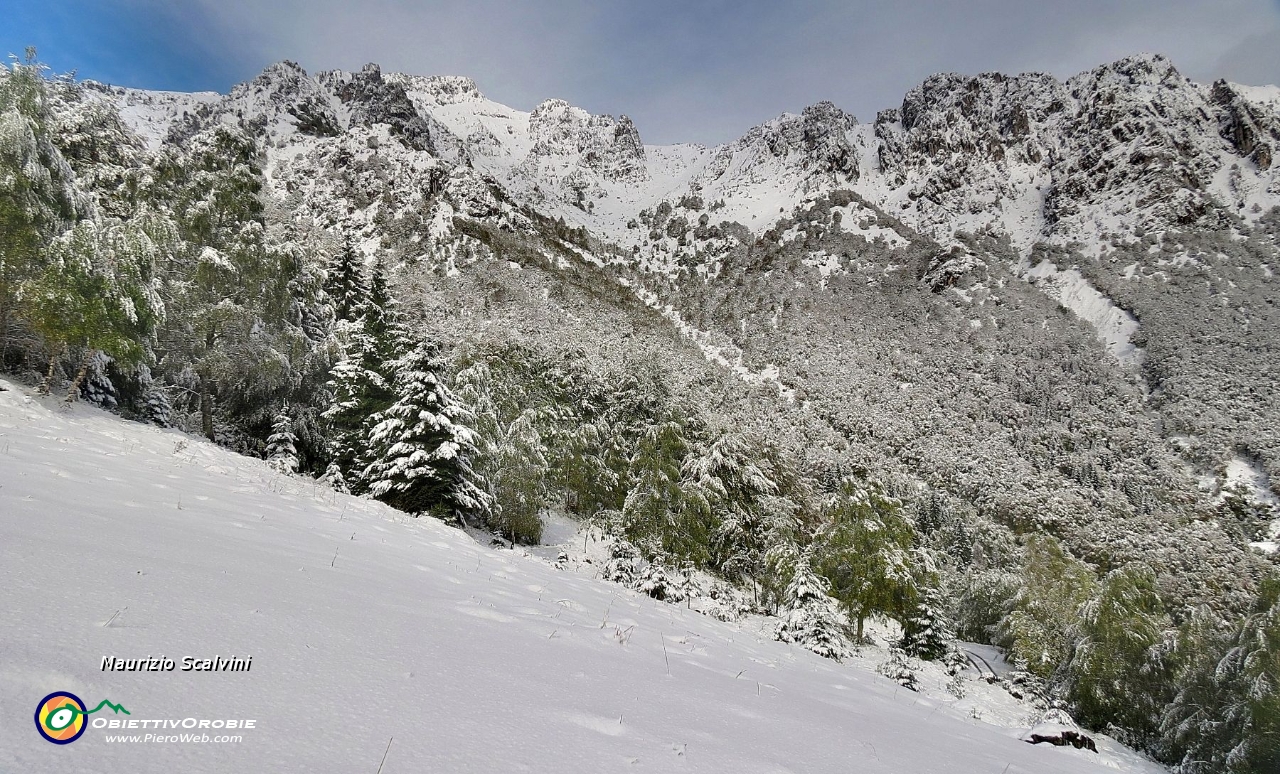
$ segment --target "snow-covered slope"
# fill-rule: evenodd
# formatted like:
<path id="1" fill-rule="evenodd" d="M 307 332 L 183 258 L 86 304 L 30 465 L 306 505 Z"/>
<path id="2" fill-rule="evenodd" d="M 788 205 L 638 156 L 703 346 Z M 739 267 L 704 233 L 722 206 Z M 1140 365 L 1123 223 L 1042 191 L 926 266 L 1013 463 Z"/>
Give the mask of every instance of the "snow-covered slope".
<path id="1" fill-rule="evenodd" d="M 32 399 L 12 384 L 0 382 L 0 654 L 0 771 L 29 772 L 159 771 L 472 772 L 553 771 L 896 772 L 1072 772 L 1160 769 L 1127 756 L 1025 744 L 1016 729 L 998 729 L 865 671 L 754 636 L 748 631 L 514 553 L 480 547 L 465 534 L 428 519 L 412 520 L 379 504 L 335 494 L 308 480 L 280 476 L 263 464 L 173 432 L 130 423 L 86 407 Z M 91 720 L 253 719 L 255 728 L 202 733 L 243 737 L 239 742 L 110 742 L 111 729 L 93 728 L 65 747 L 41 740 L 31 720 L 37 702 L 52 691 L 71 691 L 92 707 L 105 699 L 125 706 L 128 716 L 102 711 Z M 246 672 L 103 672 L 102 658 L 252 656 Z M 127 733 L 172 735 L 185 730 L 138 728 Z"/>

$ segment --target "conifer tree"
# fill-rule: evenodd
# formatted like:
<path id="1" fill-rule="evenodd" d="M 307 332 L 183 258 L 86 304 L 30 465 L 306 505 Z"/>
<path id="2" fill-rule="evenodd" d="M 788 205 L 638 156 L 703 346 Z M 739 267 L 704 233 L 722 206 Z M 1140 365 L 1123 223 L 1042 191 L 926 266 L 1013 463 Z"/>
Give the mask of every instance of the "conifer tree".
<path id="1" fill-rule="evenodd" d="M 89 210 L 89 204 L 74 186 L 74 172 L 53 142 L 53 118 L 44 66 L 36 62 L 34 49 L 28 49 L 26 62 L 0 66 L 0 365 L 6 363 L 18 332 L 17 297 L 21 286 L 39 277 L 46 265 L 43 248 Z"/>
<path id="2" fill-rule="evenodd" d="M 324 288 L 325 293 L 331 301 L 334 315 L 337 320 L 353 322 L 361 317 L 369 300 L 369 290 L 364 277 L 361 259 L 352 244 L 348 236 L 344 241 L 341 251 L 336 255 L 328 268 Z"/>
<path id="3" fill-rule="evenodd" d="M 787 611 L 775 632 L 775 639 L 800 645 L 824 657 L 839 660 L 848 656 L 850 652 L 843 635 L 844 626 L 833 600 L 828 596 L 826 582 L 813 569 L 810 556 L 807 552 L 795 558 L 792 574 L 783 596 Z"/>
<path id="4" fill-rule="evenodd" d="M 1280 580 L 1273 574 L 1264 580 L 1249 614 L 1232 627 L 1225 627 L 1213 612 L 1201 609 L 1180 632 L 1177 657 L 1180 663 L 1177 694 L 1163 712 L 1161 729 L 1165 756 L 1177 762 L 1174 768 L 1179 774 L 1208 774 L 1214 772 L 1245 774 L 1275 771 L 1280 763 Z"/>
<path id="5" fill-rule="evenodd" d="M 166 355 L 160 365 L 176 380 L 189 370 L 194 376 L 202 434 L 214 439 L 215 400 L 226 407 L 225 416 L 243 428 L 271 420 L 272 404 L 297 381 L 295 363 L 289 355 L 291 333 L 287 324 L 292 304 L 289 289 L 294 273 L 267 239 L 264 221 L 261 157 L 255 141 L 241 131 L 222 124 L 196 135 L 184 149 L 165 148 L 149 181 L 148 196 L 174 213 L 182 246 L 163 267 L 170 311 L 159 342 Z"/>
<path id="6" fill-rule="evenodd" d="M 51 356 L 45 390 L 49 389 L 56 359 L 73 348 L 79 352 L 80 366 L 67 397 L 76 397 L 95 357 L 102 353 L 125 364 L 136 364 L 144 359 L 147 344 L 164 308 L 153 280 L 156 246 L 138 224 L 103 222 L 85 219 L 50 244 L 48 263 L 41 275 L 24 286 L 19 294 L 30 321 L 48 344 Z"/>
<path id="7" fill-rule="evenodd" d="M 423 342 L 394 364 L 396 399 L 392 406 L 376 415 L 369 436 L 371 461 L 360 476 L 371 494 L 393 506 L 413 514 L 431 513 L 472 523 L 486 519 L 492 502 L 469 464 L 475 454 L 474 433 L 464 424 L 469 413 L 457 403 L 438 375 L 443 371 L 431 344 Z"/>
<path id="8" fill-rule="evenodd" d="M 925 660 L 936 660 L 946 656 L 955 638 L 953 630 L 944 608 L 940 590 L 935 587 L 930 587 L 919 596 L 915 605 L 903 622 L 903 633 L 899 646 L 907 655 Z"/>
<path id="9" fill-rule="evenodd" d="M 273 422 L 273 431 L 267 442 L 266 457 L 269 465 L 281 473 L 292 474 L 297 472 L 299 468 L 299 461 L 296 446 L 296 437 L 292 429 L 293 421 L 287 414 L 282 412 L 277 414 Z"/>
<path id="10" fill-rule="evenodd" d="M 322 414 L 329 440 L 329 451 L 332 462 L 342 474 L 345 481 L 355 491 L 361 491 L 362 472 L 369 462 L 370 435 L 374 424 L 373 418 L 392 404 L 393 391 L 382 371 L 383 365 L 378 356 L 376 343 L 357 326 L 348 335 L 348 353 L 331 370 L 327 387 L 333 401 Z"/>
<path id="11" fill-rule="evenodd" d="M 1110 724 L 1127 730 L 1135 741 L 1150 741 L 1155 735 L 1161 710 L 1172 697 L 1166 692 L 1173 678 L 1164 667 L 1165 660 L 1162 648 L 1170 622 L 1158 593 L 1155 575 L 1148 566 L 1134 564 L 1112 571 L 1103 582 L 1099 595 L 1082 606 L 1075 641 L 1067 668 L 1067 694 L 1075 706 L 1075 715 L 1079 721 L 1094 728 L 1103 728 Z"/>
<path id="12" fill-rule="evenodd" d="M 1014 602 L 1014 608 L 1000 624 L 1001 635 L 1014 660 L 1024 662 L 1029 671 L 1043 679 L 1049 679 L 1059 667 L 1067 661 L 1073 641 L 1073 632 L 1082 606 L 1097 594 L 1097 582 L 1094 573 L 1088 566 L 1070 556 L 1058 541 L 1050 536 L 1039 535 L 1029 537 L 1026 543 L 1022 583 Z"/>
<path id="13" fill-rule="evenodd" d="M 632 482 L 622 510 L 623 529 L 627 539 L 638 547 L 645 558 L 652 560 L 659 557 L 699 558 L 705 556 L 707 529 L 690 529 L 692 525 L 685 518 L 685 496 L 681 486 L 680 464 L 687 447 L 681 427 L 676 421 L 667 421 L 645 427 L 630 463 L 628 474 Z"/>
<path id="14" fill-rule="evenodd" d="M 486 483 L 493 502 L 489 526 L 513 543 L 536 543 L 541 538 L 542 526 L 541 514 L 547 503 L 548 450 L 540 428 L 544 421 L 544 412 L 535 408 L 525 408 L 512 416 L 520 407 L 511 402 L 504 412 L 494 394 L 493 374 L 485 363 L 476 363 L 459 373 L 455 381 L 459 400 L 466 405 L 472 417 L 472 427 L 475 432 L 477 452 L 472 467 Z"/>
<path id="15" fill-rule="evenodd" d="M 138 378 L 142 391 L 140 414 L 144 421 L 166 428 L 172 426 L 172 405 L 162 386 L 152 377 L 149 367 L 144 364 L 138 368 Z"/>
<path id="16" fill-rule="evenodd" d="M 320 478 L 319 481 L 340 493 L 349 493 L 350 491 L 343 473 L 337 462 L 330 462 L 325 471 Z"/>
<path id="17" fill-rule="evenodd" d="M 635 583 L 636 590 L 661 601 L 678 602 L 684 599 L 684 589 L 677 583 L 670 579 L 664 567 L 659 562 L 650 562 L 644 568 Z"/>

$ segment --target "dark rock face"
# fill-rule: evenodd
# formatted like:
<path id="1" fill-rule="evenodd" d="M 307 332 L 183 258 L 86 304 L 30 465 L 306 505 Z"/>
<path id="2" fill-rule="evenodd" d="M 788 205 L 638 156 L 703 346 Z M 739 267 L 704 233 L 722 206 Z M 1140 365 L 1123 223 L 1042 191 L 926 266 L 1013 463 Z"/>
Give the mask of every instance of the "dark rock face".
<path id="1" fill-rule="evenodd" d="M 1221 134 L 1241 156 L 1247 157 L 1263 170 L 1269 169 L 1273 160 L 1273 150 L 1275 142 L 1280 142 L 1280 122 L 1252 106 L 1225 81 L 1219 80 L 1212 86 L 1211 95 L 1213 103 L 1222 109 L 1219 115 Z"/>
<path id="2" fill-rule="evenodd" d="M 806 108 L 800 116 L 788 115 L 752 130 L 743 140 L 755 140 L 763 144 L 773 157 L 794 161 L 805 172 L 830 178 L 832 182 L 854 182 L 859 176 L 856 150 L 848 135 L 857 124 L 857 119 L 827 100 Z"/>
<path id="3" fill-rule="evenodd" d="M 335 92 L 342 101 L 352 107 L 352 121 L 358 124 L 369 125 L 384 123 L 391 127 L 391 133 L 414 150 L 436 152 L 429 125 L 418 112 L 407 95 L 402 85 L 383 79 L 379 65 L 369 63 L 358 73 L 351 74 L 348 79 L 336 84 Z"/>
<path id="4" fill-rule="evenodd" d="M 963 76 L 951 74 L 933 76 L 907 94 L 900 109 L 881 112 L 876 121 L 880 166 L 893 186 L 909 186 L 911 201 L 921 200 L 955 215 L 1015 199 L 1019 191 L 1009 183 L 1017 170 L 1043 188 L 1045 231 L 1050 232 L 1061 222 L 1096 210 L 1147 226 L 1171 225 L 1225 228 L 1232 216 L 1207 192 L 1216 174 L 1235 157 L 1268 169 L 1280 130 L 1271 118 L 1221 82 L 1208 93 L 1182 76 L 1164 56 L 1144 55 L 1119 60 L 1062 82 L 1044 74 Z"/>

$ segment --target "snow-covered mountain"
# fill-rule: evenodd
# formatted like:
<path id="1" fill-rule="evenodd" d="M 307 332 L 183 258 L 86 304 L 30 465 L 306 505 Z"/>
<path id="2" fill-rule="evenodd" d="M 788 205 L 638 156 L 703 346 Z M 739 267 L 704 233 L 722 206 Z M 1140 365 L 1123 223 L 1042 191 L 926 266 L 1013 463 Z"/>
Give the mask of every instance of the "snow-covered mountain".
<path id="1" fill-rule="evenodd" d="M 993 229 L 1025 247 L 1039 240 L 1097 242 L 1141 229 L 1254 221 L 1280 197 L 1272 156 L 1280 137 L 1280 90 L 1219 82 L 1207 87 L 1184 78 L 1164 57 L 1144 55 L 1121 60 L 1061 82 L 1044 74 L 935 75 L 908 93 L 900 107 L 883 111 L 866 125 L 828 102 L 761 124 L 726 146 L 645 146 L 630 118 L 592 115 L 554 98 L 526 113 L 488 100 L 470 78 L 382 74 L 374 64 L 357 73 L 328 72 L 312 77 L 290 62 L 273 66 L 219 100 L 207 94 L 175 95 L 113 89 L 126 121 L 154 144 L 194 122 L 245 120 L 265 130 L 285 156 L 291 145 L 384 123 L 406 148 L 464 164 L 495 181 L 516 198 L 627 246 L 644 241 L 641 234 L 627 234 L 625 223 L 643 209 L 689 197 L 724 203 L 714 219 L 742 222 L 760 234 L 806 196 L 847 187 L 923 233 L 945 240 L 956 230 Z"/>
<path id="2" fill-rule="evenodd" d="M 1233 459 L 1246 459 L 1263 479 L 1280 480 L 1280 408 L 1265 385 L 1277 362 L 1273 286 L 1280 172 L 1272 157 L 1280 141 L 1280 88 L 1190 82 L 1163 56 L 1139 54 L 1061 81 L 1044 74 L 935 75 L 867 124 L 826 102 L 766 122 L 721 147 L 645 145 L 630 118 L 595 115 L 553 98 L 526 112 L 491 101 L 466 77 L 383 74 L 378 66 L 310 75 L 291 62 L 274 65 L 227 95 L 181 95 L 97 86 L 90 92 L 119 106 L 122 119 L 153 151 L 217 123 L 239 124 L 264 139 L 267 186 L 290 219 L 353 235 L 366 254 L 389 253 L 400 266 L 437 267 L 448 277 L 494 253 L 492 234 L 514 235 L 554 267 L 587 266 L 664 316 L 711 360 L 809 410 L 823 394 L 844 394 L 843 382 L 880 379 L 843 358 L 844 376 L 822 389 L 813 378 L 814 365 L 832 354 L 797 355 L 815 341 L 813 320 L 844 319 L 851 326 L 827 333 L 839 342 L 889 318 L 870 319 L 864 291 L 905 282 L 934 293 L 924 319 L 953 316 L 967 337 L 994 336 L 997 348 L 1022 347 L 1006 332 L 1031 323 L 1009 304 L 1039 306 L 1043 330 L 1083 329 L 1097 336 L 1108 380 L 1136 381 L 1145 396 L 1120 412 L 1157 415 L 1141 432 L 1153 449 L 1175 435 L 1192 477 L 1215 482 L 1192 497 L 1212 498 Z M 876 404 L 907 402 L 882 421 L 941 410 L 962 396 L 903 377 L 914 388 L 875 395 Z M 1244 420 L 1188 409 L 1186 401 L 1210 401 L 1227 394 Z M 898 343 L 922 344 L 914 333 L 886 333 Z M 1075 315 L 1065 322 L 1048 311 L 1060 304 Z M 756 301 L 736 291 L 749 278 Z M 1231 309 L 1238 321 L 1225 322 L 1218 309 Z M 957 454 L 976 454 L 957 439 Z M 1185 475 L 1173 465 L 1158 476 Z M 794 311 L 818 305 L 799 320 Z"/>

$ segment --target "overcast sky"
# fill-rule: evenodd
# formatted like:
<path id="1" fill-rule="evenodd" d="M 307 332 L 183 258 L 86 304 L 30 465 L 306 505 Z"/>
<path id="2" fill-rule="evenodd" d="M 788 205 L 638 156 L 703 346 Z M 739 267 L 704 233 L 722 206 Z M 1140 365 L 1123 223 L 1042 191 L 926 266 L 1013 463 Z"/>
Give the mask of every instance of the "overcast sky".
<path id="1" fill-rule="evenodd" d="M 548 97 L 560 97 L 597 113 L 630 114 L 647 143 L 724 142 L 771 117 L 827 98 L 867 122 L 880 109 L 900 104 L 902 93 L 934 72 L 1045 71 L 1064 77 L 1132 53 L 1151 51 L 1167 54 L 1184 73 L 1203 82 L 1220 77 L 1249 84 L 1280 83 L 1280 0 L 1064 0 L 1054 3 L 1002 0 L 865 2 L 828 0 L 546 0 L 542 2 L 497 2 L 493 0 L 58 0 L 0 0 L 0 47 L 19 54 L 26 45 L 37 45 L 41 59 L 59 71 L 75 69 L 83 77 L 143 88 L 224 91 L 275 61 L 292 58 L 311 71 L 354 68 L 373 60 L 389 71 L 471 75 L 490 98 L 526 110 Z"/>

